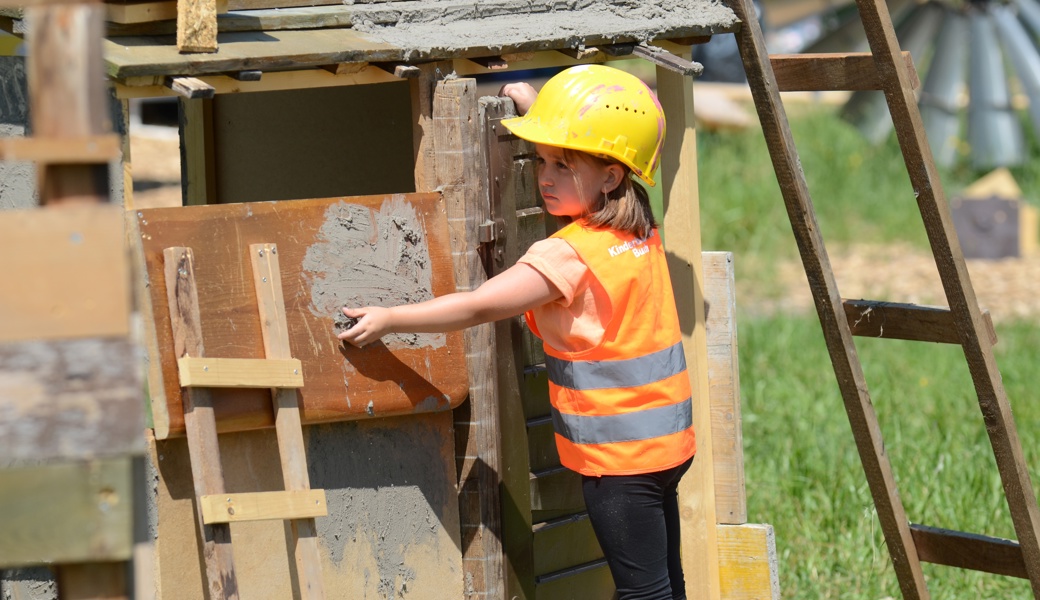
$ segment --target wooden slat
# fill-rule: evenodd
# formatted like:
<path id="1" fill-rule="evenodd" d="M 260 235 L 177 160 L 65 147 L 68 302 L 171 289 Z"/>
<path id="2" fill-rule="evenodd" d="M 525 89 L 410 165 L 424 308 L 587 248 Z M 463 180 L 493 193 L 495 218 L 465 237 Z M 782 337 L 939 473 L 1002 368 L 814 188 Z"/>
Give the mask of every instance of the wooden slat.
<path id="1" fill-rule="evenodd" d="M 104 163 L 121 158 L 121 139 L 114 134 L 80 138 L 42 138 L 38 137 L 20 138 L 0 138 L 0 160 L 11 160 L 34 161 L 48 163 L 64 163 L 85 164 Z"/>
<path id="2" fill-rule="evenodd" d="M 603 552 L 593 530 L 588 516 L 585 512 L 534 525 L 533 536 L 534 575 L 541 576 L 598 560 L 603 558 Z"/>
<path id="3" fill-rule="evenodd" d="M 287 360 L 291 355 L 290 340 L 285 307 L 277 244 L 251 244 L 248 250 L 251 262 L 265 353 L 268 360 Z M 297 392 L 290 389 L 272 389 L 272 398 L 275 414 L 275 422 L 284 487 L 291 494 L 305 494 L 311 488 Z M 313 517 L 325 515 L 312 514 L 295 517 L 289 524 L 289 544 L 296 567 L 297 577 L 293 582 L 295 594 L 306 600 L 319 600 L 325 597 L 316 524 Z M 324 492 L 320 503 L 324 504 Z"/>
<path id="4" fill-rule="evenodd" d="M 43 340 L 125 336 L 129 334 L 130 298 L 129 261 L 124 247 L 123 212 L 118 206 L 67 207 L 59 211 L 13 210 L 0 213 L 0 253 L 4 258 L 0 263 L 0 287 L 0 341 Z"/>
<path id="5" fill-rule="evenodd" d="M 172 20 L 177 19 L 177 1 L 163 0 L 154 2 L 114 3 L 110 2 L 104 4 L 106 12 L 106 21 L 122 24 L 131 24 L 155 21 Z"/>
<path id="6" fill-rule="evenodd" d="M 717 523 L 740 525 L 747 521 L 742 434 L 736 315 L 735 278 L 732 252 L 703 252 L 702 256 L 704 272 L 704 294 L 708 356 L 708 377 L 715 483 L 716 517 Z"/>
<path id="7" fill-rule="evenodd" d="M 182 53 L 215 53 L 217 49 L 217 0 L 177 0 L 177 50 Z"/>
<path id="8" fill-rule="evenodd" d="M 869 53 L 826 53 L 824 54 L 776 54 L 769 57 L 777 82 L 778 89 L 782 92 L 805 91 L 841 91 L 878 90 L 882 89 L 882 83 L 873 56 Z M 908 80 L 914 90 L 920 87 L 920 82 L 909 50 L 902 53 L 902 63 L 907 72 Z"/>
<path id="9" fill-rule="evenodd" d="M 662 152 L 661 170 L 658 174 L 664 201 L 663 235 L 668 256 L 668 265 L 677 306 L 685 355 L 693 393 L 698 398 L 707 398 L 709 394 L 704 305 L 700 290 L 704 289 L 697 177 L 697 156 L 692 81 L 680 74 L 658 66 L 657 71 L 658 95 L 670 128 Z M 694 408 L 693 421 L 697 439 L 697 457 L 679 485 L 679 500 L 681 516 L 682 562 L 690 600 L 719 599 L 719 579 L 716 531 L 715 483 L 710 403 L 697 401 Z"/>
<path id="10" fill-rule="evenodd" d="M 202 98 L 191 99 L 179 97 L 178 126 L 181 142 L 179 147 L 182 169 L 181 183 L 182 195 L 182 203 L 186 205 L 202 205 L 217 202 L 216 193 L 216 182 L 217 176 L 215 163 L 213 119 L 213 100 Z"/>
<path id="11" fill-rule="evenodd" d="M 527 421 L 527 436 L 530 470 L 537 471 L 560 466 L 560 461 L 556 444 L 554 427 L 551 418 L 547 416 L 533 419 Z"/>
<path id="12" fill-rule="evenodd" d="M 193 253 L 190 248 L 172 247 L 164 250 L 164 273 L 171 326 L 176 357 L 204 355 L 198 293 L 195 279 Z M 184 391 L 184 416 L 196 501 L 203 496 L 225 493 L 211 393 L 208 389 L 190 388 Z M 238 586 L 233 561 L 229 526 L 225 524 L 208 525 L 204 522 L 201 509 L 196 510 L 197 531 L 200 542 L 210 598 L 228 600 L 238 599 Z"/>
<path id="13" fill-rule="evenodd" d="M 781 596 L 780 591 L 775 538 L 772 526 L 755 524 L 731 525 L 719 524 L 718 532 L 721 596 L 727 600 L 779 600 Z"/>
<path id="14" fill-rule="evenodd" d="M 181 387 L 216 388 L 302 388 L 304 384 L 301 361 L 294 359 L 247 359 L 184 357 L 178 359 L 179 379 Z"/>
<path id="15" fill-rule="evenodd" d="M 750 0 L 731 0 L 727 2 L 744 24 L 736 37 L 739 50 L 760 121 L 818 313 L 828 350 L 866 476 L 902 593 L 907 600 L 928 598 L 928 590 L 910 534 L 907 517 L 897 490 L 894 476 L 845 314 L 835 278 L 830 266 L 806 181 L 753 4 Z"/>
<path id="16" fill-rule="evenodd" d="M 552 511 L 563 510 L 577 513 L 585 509 L 581 485 L 581 475 L 562 466 L 531 473 L 529 479 L 531 503 L 532 510 L 539 511 Z"/>
<path id="17" fill-rule="evenodd" d="M 885 96 L 906 165 L 951 312 L 956 316 L 963 339 L 962 344 L 995 457 L 1017 537 L 1021 547 L 1034 596 L 1040 597 L 1040 509 L 1024 456 L 1013 415 L 959 243 L 939 173 L 934 163 L 908 72 L 901 67 L 902 56 L 886 3 L 875 0 L 857 0 L 864 29 L 883 79 Z"/>
<path id="18" fill-rule="evenodd" d="M 202 99 L 210 99 L 214 97 L 216 92 L 215 88 L 207 83 L 197 78 L 193 77 L 180 76 L 178 77 L 169 76 L 165 78 L 164 84 L 177 94 L 189 100 Z"/>
<path id="19" fill-rule="evenodd" d="M 203 515 L 203 523 L 210 524 L 249 521 L 310 519 L 327 515 L 328 511 L 324 490 L 307 490 L 260 492 L 200 496 L 199 502 Z"/>
<path id="20" fill-rule="evenodd" d="M 536 578 L 535 600 L 571 600 L 579 598 L 598 599 L 608 599 L 614 596 L 615 586 L 605 559 Z"/>
<path id="21" fill-rule="evenodd" d="M 908 304 L 863 300 L 844 300 L 843 304 L 852 334 L 857 336 L 909 340 L 953 344 L 961 344 L 961 339 L 954 316 L 948 309 Z M 997 338 L 989 311 L 981 311 L 986 334 L 991 344 L 996 344 Z"/>
<path id="22" fill-rule="evenodd" d="M 703 72 L 704 68 L 701 64 L 675 55 L 661 48 L 640 44 L 633 49 L 633 54 L 647 60 L 656 65 L 686 76 L 700 76 Z"/>
<path id="23" fill-rule="evenodd" d="M 21 468 L 0 469 L 0 547 L 0 565 L 5 568 L 54 563 L 129 560 L 132 554 L 132 491 L 131 460 L 128 456 L 90 461 L 79 461 Z"/>
<path id="24" fill-rule="evenodd" d="M 976 534 L 972 534 L 915 524 L 911 524 L 912 535 L 921 560 L 930 563 L 1026 579 L 1029 578 L 1021 547 L 1013 541 Z"/>

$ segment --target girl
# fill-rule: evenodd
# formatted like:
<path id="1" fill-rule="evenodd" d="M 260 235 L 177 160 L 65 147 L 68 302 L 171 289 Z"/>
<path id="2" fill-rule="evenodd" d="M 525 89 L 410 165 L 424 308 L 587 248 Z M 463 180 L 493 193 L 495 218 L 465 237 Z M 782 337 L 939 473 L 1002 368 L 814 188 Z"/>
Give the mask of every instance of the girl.
<path id="1" fill-rule="evenodd" d="M 547 81 L 539 95 L 527 84 L 507 84 L 502 93 L 513 98 L 522 117 L 502 121 L 514 134 L 536 144 L 538 187 L 548 212 L 567 224 L 551 237 L 533 245 L 517 264 L 470 292 L 450 294 L 417 304 L 390 307 L 343 308 L 344 315 L 359 320 L 337 337 L 359 347 L 392 332 L 443 332 L 524 314 L 530 329 L 544 341 L 557 446 L 562 465 L 581 473 L 587 511 L 622 599 L 682 599 L 686 597 L 680 558 L 679 515 L 676 489 L 695 455 L 691 393 L 665 256 L 645 190 L 632 176 L 652 185 L 665 133 L 664 113 L 650 89 L 636 77 L 607 66 L 589 65 L 569 68 Z"/>

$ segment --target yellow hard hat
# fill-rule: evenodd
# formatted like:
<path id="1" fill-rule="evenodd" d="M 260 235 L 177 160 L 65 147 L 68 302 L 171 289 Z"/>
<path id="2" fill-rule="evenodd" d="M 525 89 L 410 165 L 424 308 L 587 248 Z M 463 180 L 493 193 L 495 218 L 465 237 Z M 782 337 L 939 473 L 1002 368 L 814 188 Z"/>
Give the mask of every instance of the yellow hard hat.
<path id="1" fill-rule="evenodd" d="M 655 186 L 653 176 L 657 168 L 665 135 L 665 119 L 662 107 L 649 87 L 635 76 L 617 69 L 600 65 L 580 65 L 562 71 L 546 82 L 526 116 L 503 120 L 503 124 L 518 137 L 536 143 L 612 157 L 631 168 L 634 173 L 649 185 Z"/>

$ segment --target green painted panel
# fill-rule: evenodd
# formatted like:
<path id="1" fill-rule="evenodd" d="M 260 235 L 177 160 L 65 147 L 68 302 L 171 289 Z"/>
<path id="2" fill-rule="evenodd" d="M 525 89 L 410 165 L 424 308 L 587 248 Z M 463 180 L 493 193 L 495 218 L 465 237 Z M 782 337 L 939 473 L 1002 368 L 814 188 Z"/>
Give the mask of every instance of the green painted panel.
<path id="1" fill-rule="evenodd" d="M 560 466 L 560 461 L 556 444 L 553 424 L 550 417 L 541 417 L 536 419 L 529 420 L 527 424 L 527 432 L 529 448 L 529 462 L 531 471 L 539 471 Z"/>
<path id="2" fill-rule="evenodd" d="M 537 525 L 533 528 L 534 538 L 534 566 L 536 575 L 545 575 L 594 561 L 603 558 L 602 550 L 595 536 L 589 517 L 585 512 Z"/>
<path id="3" fill-rule="evenodd" d="M 530 480 L 531 490 L 531 504 L 532 510 L 546 510 L 573 509 L 575 513 L 584 509 L 584 504 L 581 486 L 581 475 L 564 467 L 558 467 L 553 469 L 532 473 Z"/>
<path id="4" fill-rule="evenodd" d="M 579 598 L 583 600 L 610 600 L 614 597 L 615 587 L 610 573 L 605 561 L 598 561 L 551 575 L 536 578 L 536 600 L 573 600 Z"/>
<path id="5" fill-rule="evenodd" d="M 521 384 L 521 393 L 524 410 L 524 415 L 526 419 L 548 416 L 550 412 L 550 406 L 547 371 L 540 365 L 535 367 L 528 367 L 524 369 Z"/>

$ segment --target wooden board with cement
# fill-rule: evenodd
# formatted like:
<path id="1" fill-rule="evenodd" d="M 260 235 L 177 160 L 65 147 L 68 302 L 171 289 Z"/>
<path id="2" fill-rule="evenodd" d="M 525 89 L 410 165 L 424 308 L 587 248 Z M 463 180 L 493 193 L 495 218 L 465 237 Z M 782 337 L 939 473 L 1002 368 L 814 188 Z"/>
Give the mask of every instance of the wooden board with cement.
<path id="1" fill-rule="evenodd" d="M 163 249 L 174 246 L 189 246 L 194 253 L 205 354 L 209 357 L 258 358 L 265 356 L 248 249 L 250 244 L 275 243 L 280 264 L 292 355 L 303 362 L 304 387 L 298 391 L 304 424 L 450 410 L 464 400 L 468 386 L 461 334 L 391 334 L 361 349 L 340 343 L 336 336 L 341 306 L 390 305 L 427 300 L 455 290 L 445 210 L 439 194 L 411 194 L 219 205 L 143 210 L 132 214 L 153 317 L 150 381 L 156 438 L 183 433 L 183 412 L 163 274 Z M 220 432 L 268 427 L 274 423 L 268 390 L 216 389 L 212 393 Z"/>

